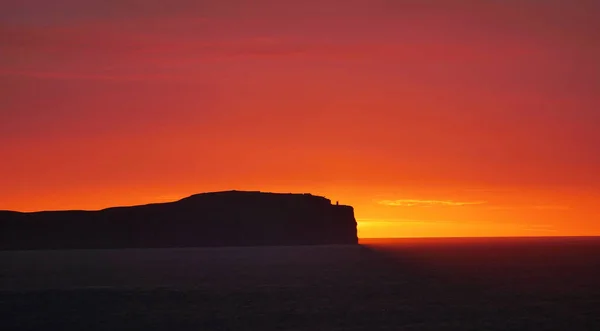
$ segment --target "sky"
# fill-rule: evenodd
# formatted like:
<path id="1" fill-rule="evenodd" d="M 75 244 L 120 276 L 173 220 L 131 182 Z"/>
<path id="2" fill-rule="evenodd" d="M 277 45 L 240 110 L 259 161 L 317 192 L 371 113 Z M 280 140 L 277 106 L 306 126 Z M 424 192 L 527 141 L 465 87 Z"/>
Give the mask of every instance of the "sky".
<path id="1" fill-rule="evenodd" d="M 2 0 L 0 8 L 0 209 L 27 211 L 58 209 L 89 209 L 175 200 L 196 193 L 231 189 L 311 193 L 354 206 L 360 237 L 533 236 L 600 235 L 600 61 L 600 3 L 594 0 L 563 1 L 513 0 L 498 1 L 308 0 L 302 1 L 188 0 Z"/>

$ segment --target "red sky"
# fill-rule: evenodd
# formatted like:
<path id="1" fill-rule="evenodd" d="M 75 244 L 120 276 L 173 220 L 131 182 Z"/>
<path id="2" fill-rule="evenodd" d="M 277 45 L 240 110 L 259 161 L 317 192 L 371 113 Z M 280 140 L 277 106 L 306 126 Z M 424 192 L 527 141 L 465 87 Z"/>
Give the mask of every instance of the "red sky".
<path id="1" fill-rule="evenodd" d="M 90 209 L 177 199 L 194 193 L 230 189 L 314 193 L 355 206 L 361 237 L 432 236 L 475 236 L 600 235 L 600 84 L 600 6 L 597 1 L 550 1 L 522 0 L 492 1 L 407 1 L 349 0 L 292 1 L 24 0 L 3 0 L 0 7 L 0 209 L 28 211 L 47 209 Z"/>

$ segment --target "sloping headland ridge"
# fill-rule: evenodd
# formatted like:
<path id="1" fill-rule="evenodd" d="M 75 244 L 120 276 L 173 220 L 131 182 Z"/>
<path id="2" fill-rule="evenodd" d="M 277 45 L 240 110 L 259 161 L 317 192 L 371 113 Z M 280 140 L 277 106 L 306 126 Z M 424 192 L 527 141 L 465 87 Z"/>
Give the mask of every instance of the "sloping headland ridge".
<path id="1" fill-rule="evenodd" d="M 126 207 L 118 207 L 95 211 L 51 211 L 27 213 L 0 211 L 0 250 L 39 249 L 131 248 L 227 246 L 358 244 L 354 211 L 351 206 L 333 205 L 329 199 L 309 194 L 289 194 L 235 191 L 197 194 L 175 202 Z"/>

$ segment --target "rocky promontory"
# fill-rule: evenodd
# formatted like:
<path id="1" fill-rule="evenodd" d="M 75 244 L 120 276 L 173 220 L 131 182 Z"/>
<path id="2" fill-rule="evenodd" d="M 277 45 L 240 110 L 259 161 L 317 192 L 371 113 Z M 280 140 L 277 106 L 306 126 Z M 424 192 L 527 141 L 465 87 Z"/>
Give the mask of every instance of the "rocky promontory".
<path id="1" fill-rule="evenodd" d="M 353 207 L 334 204 L 326 198 L 309 194 L 289 194 L 237 191 L 201 193 L 175 202 L 126 207 L 118 207 L 95 211 L 51 211 L 27 213 L 0 211 L 0 249 L 8 250 L 33 249 L 139 248 L 227 246 L 293 245 L 345 244 L 358 244 L 357 231 Z"/>

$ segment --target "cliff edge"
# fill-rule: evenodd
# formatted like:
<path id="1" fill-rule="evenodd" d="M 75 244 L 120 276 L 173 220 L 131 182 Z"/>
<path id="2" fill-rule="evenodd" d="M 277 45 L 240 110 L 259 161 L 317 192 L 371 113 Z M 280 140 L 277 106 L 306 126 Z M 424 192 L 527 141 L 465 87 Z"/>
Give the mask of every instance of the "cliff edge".
<path id="1" fill-rule="evenodd" d="M 197 194 L 175 202 L 126 207 L 118 207 L 95 211 L 57 211 L 26 213 L 0 211 L 0 249 L 7 250 L 30 249 L 136 248 L 226 246 L 347 244 L 358 244 L 354 212 L 352 206 L 334 205 L 326 198 L 309 194 L 289 194 L 235 191 Z"/>

